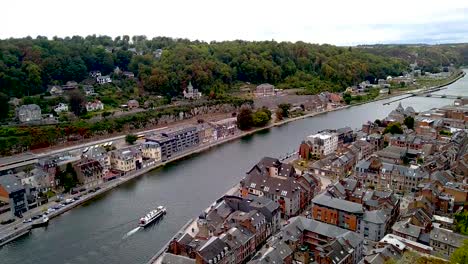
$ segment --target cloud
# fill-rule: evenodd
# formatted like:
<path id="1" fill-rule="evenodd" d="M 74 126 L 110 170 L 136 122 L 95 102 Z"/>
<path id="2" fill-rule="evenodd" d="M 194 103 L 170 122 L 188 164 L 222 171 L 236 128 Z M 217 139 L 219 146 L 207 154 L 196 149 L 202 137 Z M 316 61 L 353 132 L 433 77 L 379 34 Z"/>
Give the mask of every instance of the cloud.
<path id="1" fill-rule="evenodd" d="M 87 35 L 91 34 L 116 36 L 125 34 L 134 35 L 183 37 L 208 41 L 215 40 L 231 40 L 238 39 L 253 40 L 302 41 L 316 43 L 328 43 L 338 45 L 349 45 L 379 43 L 442 43 L 467 41 L 468 0 L 433 0 L 419 1 L 397 0 L 391 1 L 359 0 L 353 1 L 333 0 L 321 1 L 299 0 L 236 0 L 173 0 L 169 1 L 147 0 L 74 0 L 2 0 L 2 9 L 0 38 L 44 35 L 49 37 L 58 36 Z"/>

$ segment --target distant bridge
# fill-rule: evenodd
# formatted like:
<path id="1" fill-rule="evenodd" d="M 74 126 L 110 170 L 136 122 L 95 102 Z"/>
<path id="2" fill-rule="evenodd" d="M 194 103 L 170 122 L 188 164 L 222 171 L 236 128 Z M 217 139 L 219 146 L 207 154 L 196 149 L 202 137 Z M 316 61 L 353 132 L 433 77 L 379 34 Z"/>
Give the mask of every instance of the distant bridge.
<path id="1" fill-rule="evenodd" d="M 468 97 L 466 96 L 449 95 L 441 94 L 412 94 L 412 96 L 425 97 L 439 98 L 456 99 L 468 99 Z"/>
<path id="2" fill-rule="evenodd" d="M 408 98 L 413 97 L 430 97 L 437 98 L 458 99 L 467 99 L 468 97 L 466 96 L 449 95 L 441 94 L 431 94 L 434 92 L 442 90 L 448 88 L 446 87 L 435 87 L 433 88 L 415 92 L 408 92 L 402 95 L 407 95 L 401 98 L 390 101 L 391 102 L 384 103 L 384 105 L 388 105 L 395 102 Z"/>

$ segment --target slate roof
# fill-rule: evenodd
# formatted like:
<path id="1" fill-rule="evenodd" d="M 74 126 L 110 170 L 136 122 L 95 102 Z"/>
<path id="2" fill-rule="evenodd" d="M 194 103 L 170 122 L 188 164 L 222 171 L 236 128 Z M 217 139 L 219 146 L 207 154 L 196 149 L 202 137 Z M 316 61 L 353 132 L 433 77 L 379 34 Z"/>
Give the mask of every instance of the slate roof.
<path id="1" fill-rule="evenodd" d="M 381 209 L 383 210 L 378 210 L 368 211 L 364 212 L 363 219 L 363 221 L 366 221 L 371 223 L 380 224 L 385 224 L 389 218 L 391 214 L 391 210 L 387 209 Z"/>
<path id="2" fill-rule="evenodd" d="M 8 193 L 12 193 L 21 190 L 25 189 L 24 188 L 21 183 L 21 182 L 18 178 L 13 175 L 8 174 L 6 175 L 0 176 L 0 184 Z"/>
<path id="3" fill-rule="evenodd" d="M 162 259 L 161 264 L 194 264 L 196 263 L 195 259 L 192 259 L 184 256 L 171 254 L 172 253 L 164 253 L 162 257 Z"/>
<path id="4" fill-rule="evenodd" d="M 283 241 L 278 239 L 273 238 L 273 241 L 270 240 L 269 247 L 263 247 L 252 259 L 249 263 L 254 264 L 259 264 L 284 263 L 284 259 L 293 254 L 293 252 L 289 246 Z"/>
<path id="5" fill-rule="evenodd" d="M 312 201 L 314 205 L 325 206 L 331 208 L 339 209 L 339 210 L 352 213 L 362 214 L 363 212 L 363 208 L 361 204 L 348 201 L 337 198 L 334 198 L 330 196 L 325 193 L 322 193 L 314 197 Z"/>
<path id="6" fill-rule="evenodd" d="M 199 255 L 207 262 L 212 259 L 218 256 L 227 246 L 228 249 L 228 245 L 219 238 L 215 236 L 212 236 L 202 245 L 201 246 L 198 250 Z"/>
<path id="7" fill-rule="evenodd" d="M 462 246 L 464 240 L 468 238 L 468 236 L 465 236 L 461 234 L 455 233 L 449 230 L 435 227 L 431 230 L 430 234 L 430 238 L 431 240 L 438 241 L 445 244 L 448 244 L 457 248 Z"/>
<path id="8" fill-rule="evenodd" d="M 411 237 L 418 238 L 420 235 L 423 229 L 420 227 L 410 224 L 409 219 L 407 220 L 397 222 L 392 226 L 392 230 L 399 233 L 411 236 Z"/>
<path id="9" fill-rule="evenodd" d="M 256 173 L 260 174 L 264 176 L 268 176 L 269 175 L 268 168 L 272 167 L 276 167 L 278 170 L 278 176 L 289 177 L 294 177 L 295 175 L 295 171 L 294 167 L 290 164 L 280 162 L 279 160 L 274 158 L 268 157 L 264 157 L 261 161 L 256 164 L 247 174 L 251 174 Z"/>

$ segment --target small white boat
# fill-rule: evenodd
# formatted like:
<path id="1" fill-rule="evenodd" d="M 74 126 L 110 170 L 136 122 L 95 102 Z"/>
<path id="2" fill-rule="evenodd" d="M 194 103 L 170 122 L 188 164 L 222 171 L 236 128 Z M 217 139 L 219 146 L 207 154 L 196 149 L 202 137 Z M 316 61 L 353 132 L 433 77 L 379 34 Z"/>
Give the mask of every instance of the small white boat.
<path id="1" fill-rule="evenodd" d="M 144 217 L 140 218 L 139 226 L 142 227 L 144 227 L 148 225 L 154 221 L 158 219 L 166 213 L 166 208 L 162 206 L 158 206 L 156 209 L 151 211 L 147 214 Z"/>

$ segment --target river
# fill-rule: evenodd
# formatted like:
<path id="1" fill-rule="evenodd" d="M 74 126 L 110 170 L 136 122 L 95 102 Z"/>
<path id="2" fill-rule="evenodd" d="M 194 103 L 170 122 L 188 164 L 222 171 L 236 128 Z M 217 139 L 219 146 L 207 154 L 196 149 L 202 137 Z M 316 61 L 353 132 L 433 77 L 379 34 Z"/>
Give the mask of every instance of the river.
<path id="1" fill-rule="evenodd" d="M 385 117 L 398 103 L 387 105 L 382 104 L 393 99 L 374 102 L 293 122 L 256 133 L 217 147 L 152 171 L 52 220 L 46 229 L 36 229 L 29 235 L 7 245 L 0 250 L 0 264 L 19 263 L 23 264 L 102 263 L 143 263 L 150 259 L 190 218 L 196 217 L 215 200 L 241 179 L 246 171 L 264 156 L 278 157 L 297 148 L 301 140 L 307 135 L 326 128 L 336 128 L 346 126 L 358 129 L 364 121 Z M 437 98 L 413 97 L 400 101 L 404 107 L 411 106 L 420 111 L 451 104 L 454 100 Z M 167 206 L 168 213 L 160 222 L 143 230 L 134 230 L 137 225 L 138 218 L 158 205 Z M 454 95 L 468 95 L 468 75 L 438 93 Z"/>

